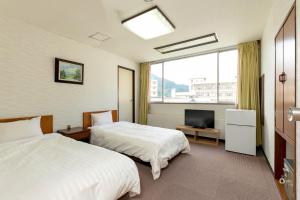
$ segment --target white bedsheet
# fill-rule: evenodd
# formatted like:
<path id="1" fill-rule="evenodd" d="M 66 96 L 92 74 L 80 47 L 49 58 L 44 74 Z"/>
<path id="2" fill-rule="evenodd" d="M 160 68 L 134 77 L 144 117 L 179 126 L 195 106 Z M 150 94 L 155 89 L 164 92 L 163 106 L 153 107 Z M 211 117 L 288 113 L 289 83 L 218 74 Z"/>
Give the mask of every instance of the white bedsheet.
<path id="1" fill-rule="evenodd" d="M 3 200 L 113 200 L 118 198 L 129 191 L 132 196 L 140 193 L 140 181 L 136 165 L 132 160 L 125 156 L 115 152 L 80 142 L 74 140 L 57 134 L 50 134 L 48 135 L 10 142 L 0 144 L 0 199 Z"/>
<path id="2" fill-rule="evenodd" d="M 161 169 L 166 167 L 168 165 L 168 161 L 181 152 L 186 153 L 190 151 L 189 143 L 183 132 L 176 130 L 155 127 L 136 124 L 128 122 L 115 122 L 117 123 L 91 127 L 91 143 L 105 148 L 136 157 L 146 162 L 150 162 L 152 168 L 152 172 L 154 180 L 159 178 Z"/>

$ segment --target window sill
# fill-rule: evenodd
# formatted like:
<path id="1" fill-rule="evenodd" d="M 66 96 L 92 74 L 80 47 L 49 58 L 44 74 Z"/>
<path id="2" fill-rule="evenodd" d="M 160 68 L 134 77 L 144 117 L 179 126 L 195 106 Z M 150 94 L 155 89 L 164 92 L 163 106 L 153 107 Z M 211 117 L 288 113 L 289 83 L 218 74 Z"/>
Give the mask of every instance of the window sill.
<path id="1" fill-rule="evenodd" d="M 194 104 L 198 105 L 196 104 L 203 105 L 238 105 L 235 103 L 226 102 L 210 103 L 199 103 L 195 102 L 197 103 L 193 103 L 189 102 L 191 103 L 183 102 L 149 102 L 149 104 L 185 104 L 196 105 Z"/>

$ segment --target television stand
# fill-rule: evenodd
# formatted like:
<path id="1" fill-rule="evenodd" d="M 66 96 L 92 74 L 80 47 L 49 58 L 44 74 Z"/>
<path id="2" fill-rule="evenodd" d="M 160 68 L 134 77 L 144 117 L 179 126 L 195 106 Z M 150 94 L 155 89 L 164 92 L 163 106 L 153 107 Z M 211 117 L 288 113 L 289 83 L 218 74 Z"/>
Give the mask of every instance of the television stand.
<path id="1" fill-rule="evenodd" d="M 198 138 L 199 134 L 204 133 L 209 134 L 215 136 L 216 141 L 212 144 L 215 144 L 217 147 L 219 143 L 219 139 L 220 133 L 219 129 L 207 128 L 195 128 L 191 126 L 179 125 L 177 127 L 176 125 L 176 130 L 185 131 L 191 132 L 194 133 L 194 138 L 188 141 L 190 141 L 191 142 L 205 144 L 211 144 L 213 143 L 202 140 L 198 140 Z"/>

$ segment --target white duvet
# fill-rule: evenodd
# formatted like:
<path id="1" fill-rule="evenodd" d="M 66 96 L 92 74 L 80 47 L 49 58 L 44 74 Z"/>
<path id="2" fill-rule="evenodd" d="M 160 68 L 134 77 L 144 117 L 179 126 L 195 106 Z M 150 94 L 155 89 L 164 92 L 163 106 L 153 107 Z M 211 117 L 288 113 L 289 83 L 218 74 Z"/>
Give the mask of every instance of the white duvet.
<path id="1" fill-rule="evenodd" d="M 124 155 L 91 145 L 76 141 L 57 134 L 47 135 L 0 144 L 0 199 L 3 200 L 113 200 L 118 198 L 129 191 L 132 196 L 140 193 L 140 182 L 137 168 L 134 162 Z"/>
<path id="2" fill-rule="evenodd" d="M 166 167 L 168 165 L 168 161 L 181 152 L 186 153 L 190 151 L 189 143 L 183 132 L 177 130 L 161 128 L 143 125 L 136 124 L 128 122 L 115 122 L 117 123 L 91 127 L 91 143 L 105 148 L 136 157 L 145 162 L 150 162 L 152 168 L 152 172 L 154 180 L 159 178 L 161 169 Z"/>

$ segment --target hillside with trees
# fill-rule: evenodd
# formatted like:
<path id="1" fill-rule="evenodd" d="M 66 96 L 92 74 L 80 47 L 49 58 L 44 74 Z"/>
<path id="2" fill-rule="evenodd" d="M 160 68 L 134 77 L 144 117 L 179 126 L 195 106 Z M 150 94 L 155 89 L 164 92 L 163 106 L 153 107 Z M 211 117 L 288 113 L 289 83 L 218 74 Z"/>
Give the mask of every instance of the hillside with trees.
<path id="1" fill-rule="evenodd" d="M 189 90 L 189 86 L 184 84 L 176 84 L 175 82 L 165 79 L 164 80 L 164 93 L 165 97 L 171 97 L 171 91 L 174 87 L 176 90 L 176 92 L 188 92 Z M 158 82 L 158 88 L 161 88 L 162 86 L 162 78 L 159 77 L 153 74 L 151 74 L 151 80 L 157 80 Z M 158 96 L 161 96 L 161 90 L 158 90 Z"/>

